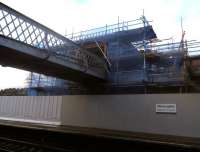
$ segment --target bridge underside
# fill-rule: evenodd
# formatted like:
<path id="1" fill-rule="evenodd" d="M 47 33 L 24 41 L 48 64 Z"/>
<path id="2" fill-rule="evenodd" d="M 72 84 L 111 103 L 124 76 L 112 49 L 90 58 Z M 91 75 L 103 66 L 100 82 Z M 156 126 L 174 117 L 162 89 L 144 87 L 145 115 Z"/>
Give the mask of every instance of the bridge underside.
<path id="1" fill-rule="evenodd" d="M 43 50 L 38 49 L 30 46 L 11 39 L 1 36 L 0 37 L 0 53 L 1 51 L 0 60 L 0 64 L 3 66 L 7 66 L 35 72 L 60 78 L 74 81 L 78 82 L 87 83 L 92 81 L 99 82 L 103 81 L 105 79 L 106 75 L 100 70 L 99 69 L 99 73 L 93 71 L 93 69 L 86 69 L 88 68 L 80 65 L 78 65 L 74 64 L 66 60 L 63 60 L 55 56 L 49 56 L 48 58 L 48 53 Z"/>

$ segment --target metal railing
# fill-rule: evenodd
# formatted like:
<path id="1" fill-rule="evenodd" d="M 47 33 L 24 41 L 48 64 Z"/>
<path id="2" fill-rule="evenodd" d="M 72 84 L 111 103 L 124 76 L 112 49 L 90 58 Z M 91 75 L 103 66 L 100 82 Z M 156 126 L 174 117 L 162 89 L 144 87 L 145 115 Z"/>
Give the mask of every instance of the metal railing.
<path id="1" fill-rule="evenodd" d="M 66 35 L 66 37 L 74 41 L 80 41 L 90 39 L 96 38 L 97 37 L 109 35 L 118 32 L 123 31 L 127 31 L 132 29 L 141 28 L 139 27 L 144 27 L 144 24 L 149 25 L 149 23 L 143 15 L 141 18 L 135 20 L 120 22 L 116 24 L 103 26 L 103 27 L 96 28 L 84 31 L 83 31 L 76 33 L 72 33 L 68 35 Z"/>
<path id="2" fill-rule="evenodd" d="M 0 3 L 0 36 L 1 36 L 12 39 L 31 46 L 42 50 L 47 52 L 48 53 L 48 57 L 52 55 L 59 57 L 63 59 L 80 65 L 89 67 L 89 66 L 105 68 L 104 60 L 85 50 L 72 41 L 59 34 L 24 15 L 3 4 L 4 3 Z"/>

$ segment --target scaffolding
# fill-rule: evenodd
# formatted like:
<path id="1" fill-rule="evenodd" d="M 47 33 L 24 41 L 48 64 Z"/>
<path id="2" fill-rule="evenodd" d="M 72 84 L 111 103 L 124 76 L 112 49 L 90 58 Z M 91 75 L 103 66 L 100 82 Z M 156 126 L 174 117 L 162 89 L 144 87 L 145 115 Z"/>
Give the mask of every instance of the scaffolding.
<path id="1" fill-rule="evenodd" d="M 175 42 L 173 38 L 163 39 L 162 40 L 158 39 L 150 23 L 143 14 L 139 19 L 128 21 L 118 22 L 117 24 L 109 25 L 102 27 L 70 34 L 66 36 L 88 51 L 98 55 L 104 55 L 109 62 L 110 68 L 108 78 L 108 82 L 105 84 L 95 84 L 96 89 L 101 87 L 99 86 L 103 86 L 107 89 L 102 89 L 100 93 L 104 93 L 111 88 L 115 88 L 109 92 L 114 93 L 118 89 L 119 93 L 127 90 L 123 88 L 129 88 L 133 87 L 137 90 L 137 86 L 143 86 L 145 89 L 148 86 L 160 86 L 181 87 L 186 85 L 189 76 L 188 71 L 188 67 L 195 63 L 188 64 L 188 58 L 190 59 L 194 57 L 200 58 L 200 42 L 192 40 L 187 42 L 184 38 L 185 34 L 183 32 L 180 42 Z M 76 83 L 61 80 L 54 78 L 32 73 L 29 79 L 30 87 L 61 87 L 73 90 L 73 94 L 80 94 L 83 90 L 85 94 L 93 92 L 94 88 L 85 88 L 81 85 Z M 121 91 L 121 86 L 123 86 Z M 198 60 L 199 64 L 200 60 Z"/>
<path id="2" fill-rule="evenodd" d="M 32 72 L 31 72 L 26 80 L 26 81 L 28 85 L 28 87 L 33 88 L 42 88 L 49 87 L 53 88 L 54 87 L 64 87 L 65 83 L 63 83 L 66 81 L 53 77 L 47 76 L 45 75 Z M 63 82 L 61 82 L 62 80 Z"/>
<path id="3" fill-rule="evenodd" d="M 74 41 L 84 41 L 90 39 L 94 39 L 98 37 L 105 37 L 112 34 L 116 34 L 118 32 L 130 31 L 131 30 L 143 27 L 143 24 L 148 25 L 149 25 L 149 21 L 146 20 L 146 18 L 141 18 L 137 19 L 128 21 L 119 22 L 116 24 L 108 25 L 106 24 L 105 26 L 97 28 L 95 28 L 88 30 L 83 31 L 76 33 L 72 33 L 68 35 L 66 35 L 66 37 Z"/>

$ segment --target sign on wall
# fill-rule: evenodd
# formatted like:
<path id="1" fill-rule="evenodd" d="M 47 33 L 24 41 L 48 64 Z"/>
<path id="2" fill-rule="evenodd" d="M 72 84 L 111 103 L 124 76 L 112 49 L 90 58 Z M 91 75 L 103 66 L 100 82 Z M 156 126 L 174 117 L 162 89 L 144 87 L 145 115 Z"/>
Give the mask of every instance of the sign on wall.
<path id="1" fill-rule="evenodd" d="M 170 113 L 175 114 L 177 112 L 176 108 L 176 104 L 156 104 L 156 113 Z"/>

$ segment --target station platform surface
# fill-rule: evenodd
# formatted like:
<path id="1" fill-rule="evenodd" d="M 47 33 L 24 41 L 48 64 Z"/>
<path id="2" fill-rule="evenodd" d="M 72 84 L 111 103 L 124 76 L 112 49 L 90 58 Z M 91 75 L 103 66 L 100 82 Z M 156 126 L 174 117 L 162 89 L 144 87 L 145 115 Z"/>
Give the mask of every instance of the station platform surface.
<path id="1" fill-rule="evenodd" d="M 47 131 L 73 135 L 77 135 L 90 136 L 100 138 L 107 138 L 117 140 L 123 140 L 135 142 L 149 143 L 162 145 L 179 147 L 189 149 L 193 149 L 193 148 L 200 151 L 200 138 L 186 137 L 177 136 L 169 135 L 164 135 L 145 133 L 132 132 L 124 131 L 112 130 L 95 128 L 91 128 L 74 126 L 60 126 L 48 125 L 32 123 L 23 122 L 0 120 L 0 126 L 14 127 L 28 129 L 34 130 Z"/>

